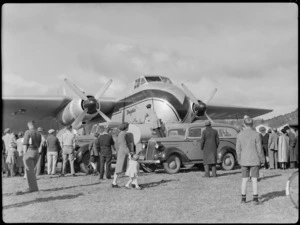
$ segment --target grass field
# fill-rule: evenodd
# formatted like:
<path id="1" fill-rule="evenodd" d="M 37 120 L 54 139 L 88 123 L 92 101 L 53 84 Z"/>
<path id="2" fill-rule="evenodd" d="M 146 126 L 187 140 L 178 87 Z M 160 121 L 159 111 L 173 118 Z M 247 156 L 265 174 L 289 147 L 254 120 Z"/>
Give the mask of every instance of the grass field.
<path id="1" fill-rule="evenodd" d="M 149 174 L 141 172 L 139 182 L 143 190 L 128 190 L 123 187 L 129 178 L 124 177 L 119 180 L 120 189 L 111 189 L 111 180 L 105 180 L 100 182 L 97 176 L 80 174 L 76 177 L 67 176 L 63 177 L 56 175 L 43 175 L 38 177 L 39 192 L 20 194 L 15 194 L 27 188 L 27 181 L 20 177 L 2 178 L 2 220 L 7 223 L 17 223 L 28 222 L 41 223 L 45 222 L 68 223 L 155 223 L 297 223 L 299 216 L 299 210 L 294 208 L 289 199 L 285 194 L 285 187 L 287 179 L 294 170 L 261 170 L 265 177 L 259 183 L 259 197 L 261 204 L 257 206 L 252 204 L 252 183 L 248 182 L 247 197 L 247 204 L 240 205 L 240 197 L 241 174 L 240 169 L 229 171 L 218 170 L 218 178 L 203 178 L 203 171 L 192 168 L 182 170 L 177 174 L 171 175 L 161 171 Z"/>

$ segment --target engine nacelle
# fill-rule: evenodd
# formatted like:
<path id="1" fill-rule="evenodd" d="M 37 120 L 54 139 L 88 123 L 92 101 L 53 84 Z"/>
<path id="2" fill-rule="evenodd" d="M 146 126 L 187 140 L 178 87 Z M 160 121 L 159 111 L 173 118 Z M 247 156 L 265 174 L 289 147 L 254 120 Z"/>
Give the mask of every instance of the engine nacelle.
<path id="1" fill-rule="evenodd" d="M 83 104 L 84 101 L 78 98 L 74 99 L 64 108 L 64 109 L 59 112 L 57 118 L 61 124 L 65 125 L 69 125 L 73 123 L 76 118 L 84 111 Z M 97 115 L 97 112 L 96 112 L 92 114 L 86 114 L 86 115 L 83 120 L 84 121 L 88 121 L 90 120 Z"/>
<path id="2" fill-rule="evenodd" d="M 195 119 L 199 119 L 203 116 L 204 116 L 206 109 L 207 109 L 206 104 L 199 100 L 198 99 L 198 104 L 194 104 L 192 105 L 192 109 L 195 114 Z"/>

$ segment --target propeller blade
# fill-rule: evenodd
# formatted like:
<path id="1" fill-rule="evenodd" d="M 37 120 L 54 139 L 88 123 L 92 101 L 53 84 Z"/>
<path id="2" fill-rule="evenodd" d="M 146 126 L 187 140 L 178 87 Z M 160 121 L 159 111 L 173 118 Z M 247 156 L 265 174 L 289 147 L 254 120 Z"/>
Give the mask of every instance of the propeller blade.
<path id="1" fill-rule="evenodd" d="M 85 109 L 75 120 L 72 124 L 72 127 L 77 127 L 78 124 L 82 122 L 83 118 L 86 116 L 88 109 Z"/>
<path id="2" fill-rule="evenodd" d="M 214 123 L 214 121 L 210 118 L 206 112 L 205 111 L 205 115 L 211 123 Z"/>
<path id="3" fill-rule="evenodd" d="M 97 108 L 98 113 L 107 121 L 111 121 L 112 120 L 108 117 L 102 112 L 98 109 Z"/>
<path id="4" fill-rule="evenodd" d="M 101 90 L 96 93 L 95 98 L 97 101 L 101 96 L 102 98 L 102 96 L 107 90 L 111 84 L 112 83 L 112 79 L 111 79 L 104 85 L 106 86 L 103 86 Z"/>
<path id="5" fill-rule="evenodd" d="M 185 93 L 190 99 L 194 104 L 199 104 L 197 99 L 196 98 L 192 93 L 193 92 L 189 91 L 189 90 L 182 82 L 181 86 L 182 86 Z"/>
<path id="6" fill-rule="evenodd" d="M 82 91 L 74 84 L 66 78 L 65 77 L 64 81 L 70 88 L 71 89 L 83 100 L 88 100 L 88 99 L 84 93 L 82 93 Z"/>
<path id="7" fill-rule="evenodd" d="M 212 92 L 209 98 L 205 101 L 203 102 L 206 104 L 212 99 L 217 91 L 217 88 L 215 88 Z"/>

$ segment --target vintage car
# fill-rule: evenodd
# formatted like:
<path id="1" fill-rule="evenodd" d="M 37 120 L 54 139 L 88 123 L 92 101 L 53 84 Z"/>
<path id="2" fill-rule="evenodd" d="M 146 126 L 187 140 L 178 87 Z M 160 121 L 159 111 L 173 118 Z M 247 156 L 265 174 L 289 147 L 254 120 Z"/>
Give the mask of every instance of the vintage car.
<path id="1" fill-rule="evenodd" d="M 150 138 L 147 145 L 143 145 L 143 149 L 139 152 L 141 168 L 146 172 L 153 172 L 159 167 L 163 167 L 167 173 L 173 174 L 178 172 L 181 167 L 195 165 L 200 167 L 203 162 L 203 152 L 200 148 L 200 140 L 202 132 L 205 128 L 204 121 L 191 123 L 185 123 L 167 124 L 166 126 L 167 132 L 166 137 L 160 138 Z M 218 162 L 224 170 L 231 170 L 234 168 L 236 161 L 236 153 L 235 149 L 238 130 L 233 126 L 222 123 L 213 123 L 212 127 L 218 131 L 220 142 L 218 148 Z M 143 163 L 145 159 L 145 163 Z"/>

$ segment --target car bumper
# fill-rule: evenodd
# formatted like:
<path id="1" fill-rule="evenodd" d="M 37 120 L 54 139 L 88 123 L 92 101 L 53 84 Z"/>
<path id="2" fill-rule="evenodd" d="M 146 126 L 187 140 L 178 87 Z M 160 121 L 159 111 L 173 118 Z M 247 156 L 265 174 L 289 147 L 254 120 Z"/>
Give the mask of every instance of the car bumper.
<path id="1" fill-rule="evenodd" d="M 143 160 L 139 159 L 138 161 L 139 163 L 148 164 L 159 164 L 162 162 L 159 160 Z"/>

